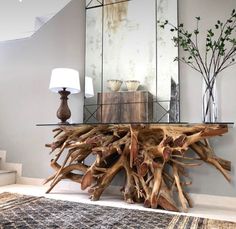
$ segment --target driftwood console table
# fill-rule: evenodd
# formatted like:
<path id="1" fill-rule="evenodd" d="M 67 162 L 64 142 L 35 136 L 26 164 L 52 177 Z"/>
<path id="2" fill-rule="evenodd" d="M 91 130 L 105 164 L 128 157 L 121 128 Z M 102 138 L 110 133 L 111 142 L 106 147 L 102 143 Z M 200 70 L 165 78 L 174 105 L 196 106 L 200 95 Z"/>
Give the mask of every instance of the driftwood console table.
<path id="1" fill-rule="evenodd" d="M 214 154 L 207 138 L 224 135 L 228 130 L 228 124 L 221 123 L 219 124 L 98 124 L 90 125 L 86 124 L 76 125 L 58 125 L 53 131 L 55 134 L 53 143 L 45 145 L 51 148 L 54 157 L 51 161 L 51 166 L 56 172 L 45 181 L 51 183 L 50 187 L 47 191 L 48 194 L 55 186 L 59 182 L 63 179 L 68 179 L 80 183 L 82 190 L 88 189 L 91 200 L 98 200 L 103 192 L 110 184 L 116 174 L 123 169 L 126 175 L 126 181 L 122 190 L 124 198 L 128 203 L 143 202 L 145 207 L 150 207 L 154 208 L 161 207 L 168 210 L 179 211 L 187 211 L 187 207 L 192 207 L 191 199 L 185 191 L 185 186 L 190 185 L 191 181 L 187 173 L 186 168 L 195 166 L 199 166 L 203 163 L 210 164 L 220 171 L 227 181 L 230 181 L 230 176 L 228 172 L 231 170 L 231 162 L 218 157 Z M 92 165 L 88 165 L 83 161 L 91 154 L 96 156 Z M 190 149 L 194 152 L 189 155 L 187 152 Z M 63 158 L 63 162 L 59 163 L 60 158 Z"/>

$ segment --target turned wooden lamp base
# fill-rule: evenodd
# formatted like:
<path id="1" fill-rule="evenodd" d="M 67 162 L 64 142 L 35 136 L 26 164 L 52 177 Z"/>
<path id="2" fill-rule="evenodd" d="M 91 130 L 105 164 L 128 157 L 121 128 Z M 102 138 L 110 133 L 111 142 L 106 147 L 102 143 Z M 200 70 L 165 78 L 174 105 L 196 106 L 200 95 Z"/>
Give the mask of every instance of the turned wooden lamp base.
<path id="1" fill-rule="evenodd" d="M 63 88 L 63 90 L 58 92 L 61 96 L 60 99 L 61 101 L 60 106 L 57 111 L 57 118 L 61 120 L 62 121 L 58 123 L 60 124 L 68 124 L 67 120 L 71 117 L 71 112 L 69 108 L 68 103 L 67 104 L 68 97 L 70 93 L 69 91 L 66 91 L 66 88 Z"/>
<path id="2" fill-rule="evenodd" d="M 123 189 L 124 200 L 129 203 L 139 202 L 143 202 L 145 207 L 157 208 L 158 207 L 173 211 L 182 211 L 186 212 L 188 208 L 193 206 L 191 199 L 184 188 L 192 183 L 189 177 L 186 168 L 198 166 L 204 163 L 212 165 L 223 174 L 226 179 L 230 182 L 230 176 L 227 172 L 231 170 L 231 162 L 216 156 L 211 148 L 207 139 L 210 137 L 219 136 L 227 132 L 229 128 L 224 124 L 175 125 L 148 124 L 150 125 L 131 125 L 125 124 L 109 125 L 100 125 L 61 126 L 54 130 L 56 140 L 51 144 L 45 145 L 51 148 L 51 152 L 55 152 L 55 157 L 51 162 L 51 166 L 56 172 L 47 179 L 45 183 L 51 181 L 50 187 L 47 191 L 48 194 L 55 186 L 59 182 L 63 179 L 68 179 L 81 184 L 81 190 L 89 188 L 90 198 L 93 200 L 98 200 L 105 189 L 108 187 L 115 176 L 121 170 L 125 170 L 126 180 Z M 91 165 L 87 165 L 84 161 L 91 153 L 97 157 Z M 190 156 L 186 153 L 188 149 L 192 149 L 194 153 Z M 64 160 L 60 165 L 59 161 L 60 157 Z"/>

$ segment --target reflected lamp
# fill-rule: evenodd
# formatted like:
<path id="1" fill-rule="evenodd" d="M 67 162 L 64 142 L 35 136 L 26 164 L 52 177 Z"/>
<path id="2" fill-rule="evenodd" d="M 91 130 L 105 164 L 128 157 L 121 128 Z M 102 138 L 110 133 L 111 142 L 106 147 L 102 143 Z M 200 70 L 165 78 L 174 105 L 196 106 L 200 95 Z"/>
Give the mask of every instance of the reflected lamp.
<path id="1" fill-rule="evenodd" d="M 93 80 L 91 77 L 86 76 L 85 79 L 85 96 L 86 98 L 90 98 L 94 96 L 94 93 Z"/>

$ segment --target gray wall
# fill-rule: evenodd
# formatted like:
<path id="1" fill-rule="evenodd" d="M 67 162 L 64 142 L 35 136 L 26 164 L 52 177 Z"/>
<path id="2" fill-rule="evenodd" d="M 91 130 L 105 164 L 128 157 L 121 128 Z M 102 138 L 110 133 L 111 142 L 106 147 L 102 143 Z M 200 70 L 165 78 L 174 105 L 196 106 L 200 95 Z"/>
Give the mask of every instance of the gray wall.
<path id="1" fill-rule="evenodd" d="M 23 176 L 44 178 L 50 174 L 48 150 L 44 148 L 44 144 L 52 140 L 51 128 L 35 127 L 36 123 L 56 122 L 55 113 L 58 106 L 59 98 L 57 94 L 51 93 L 48 89 L 51 69 L 58 66 L 72 67 L 80 70 L 81 76 L 83 76 L 84 64 L 84 7 L 82 1 L 74 0 L 58 15 L 30 39 L 0 44 L 0 128 L 0 148 L 8 150 L 8 161 L 23 163 Z M 193 184 L 190 191 L 196 193 L 204 193 L 229 196 L 236 196 L 236 174 L 235 170 L 236 158 L 236 129 L 230 129 L 230 133 L 222 137 L 216 138 L 212 141 L 218 155 L 232 161 L 232 184 L 228 184 L 223 177 L 210 166 L 203 166 L 192 171 Z M 236 0 L 179 0 L 179 18 L 190 30 L 195 25 L 194 16 L 201 16 L 203 23 L 200 27 L 204 30 L 218 19 L 224 19 L 236 5 Z M 181 121 L 201 122 L 201 76 L 184 65 L 180 65 L 181 89 Z M 221 121 L 235 121 L 236 107 L 233 102 L 236 98 L 235 90 L 236 80 L 235 74 L 236 66 L 223 72 L 218 81 Z M 80 121 L 82 117 L 82 94 L 70 96 L 70 100 L 73 116 L 73 121 Z"/>
<path id="2" fill-rule="evenodd" d="M 44 147 L 45 143 L 50 143 L 52 139 L 51 128 L 45 127 L 35 127 L 37 123 L 57 123 L 56 112 L 59 106 L 59 95 L 51 92 L 48 89 L 50 78 L 51 70 L 56 67 L 66 67 L 79 69 L 81 86 L 83 86 L 84 68 L 84 60 L 85 52 L 84 48 L 85 26 L 85 5 L 83 0 L 74 0 L 30 38 L 26 39 L 0 43 L 0 105 L 1 109 L 0 114 L 0 149 L 7 150 L 7 161 L 19 163 L 23 163 L 23 176 L 28 177 L 42 178 L 48 176 L 51 172 L 49 166 L 50 158 L 48 154 L 49 150 Z M 70 96 L 69 103 L 72 113 L 72 121 L 82 121 L 83 109 L 83 93 Z"/>
<path id="3" fill-rule="evenodd" d="M 233 183 L 229 184 L 220 173 L 210 166 L 202 166 L 201 169 L 197 168 L 190 172 L 193 179 L 193 184 L 190 191 L 194 193 L 203 193 L 230 196 L 236 196 L 236 173 L 235 169 L 236 161 L 236 128 L 231 128 L 228 134 L 222 137 L 218 137 L 211 141 L 215 149 L 216 154 L 232 162 L 232 170 L 231 174 Z M 236 8 L 236 0 L 179 0 L 179 21 L 184 23 L 189 30 L 193 30 L 195 27 L 195 16 L 201 16 L 201 21 L 200 30 L 205 31 L 219 19 L 224 21 L 230 14 L 233 8 Z M 201 76 L 196 72 L 187 66 L 181 64 L 180 68 L 181 118 L 182 121 L 201 122 Z M 236 104 L 235 106 L 236 96 L 235 90 L 236 82 L 236 65 L 222 72 L 217 82 L 219 99 L 220 121 L 231 121 L 236 122 Z M 204 45 L 204 41 L 202 41 L 202 45 Z"/>

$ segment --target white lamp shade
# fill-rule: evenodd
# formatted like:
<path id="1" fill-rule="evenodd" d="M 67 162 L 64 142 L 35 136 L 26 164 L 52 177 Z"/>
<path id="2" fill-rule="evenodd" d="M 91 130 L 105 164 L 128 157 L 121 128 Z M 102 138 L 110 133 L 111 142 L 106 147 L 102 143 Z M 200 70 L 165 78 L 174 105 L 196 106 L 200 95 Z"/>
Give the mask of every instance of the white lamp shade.
<path id="1" fill-rule="evenodd" d="M 85 79 L 85 97 L 88 98 L 93 97 L 94 95 L 93 80 L 91 77 L 86 76 Z"/>
<path id="2" fill-rule="evenodd" d="M 79 72 L 76 70 L 68 68 L 56 68 L 52 70 L 50 83 L 49 88 L 52 92 L 56 92 L 57 93 L 65 88 L 68 91 L 72 94 L 78 93 L 81 91 L 80 86 Z"/>

